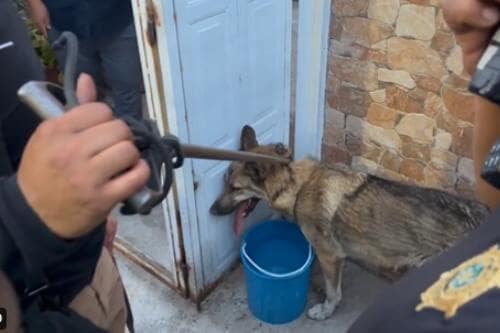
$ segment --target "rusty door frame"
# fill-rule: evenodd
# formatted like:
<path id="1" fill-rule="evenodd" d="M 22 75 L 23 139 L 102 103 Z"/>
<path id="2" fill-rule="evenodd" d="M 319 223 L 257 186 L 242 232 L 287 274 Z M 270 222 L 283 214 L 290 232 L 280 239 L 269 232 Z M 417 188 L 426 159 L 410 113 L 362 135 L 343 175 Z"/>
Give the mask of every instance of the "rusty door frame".
<path id="1" fill-rule="evenodd" d="M 182 85 L 173 82 L 182 82 L 182 71 L 177 40 L 177 27 L 173 0 L 148 0 L 156 9 L 156 18 L 159 24 L 156 24 L 157 48 L 159 56 L 157 62 L 161 64 L 163 83 L 163 94 L 169 97 L 164 101 L 168 112 L 164 113 L 168 127 L 172 133 L 178 136 L 181 141 L 188 138 L 186 115 L 178 110 L 185 110 Z M 184 167 L 177 170 L 175 176 L 175 213 L 179 234 L 182 238 L 181 242 L 183 257 L 182 267 L 183 279 L 186 290 L 185 295 L 199 305 L 204 296 L 203 287 L 203 277 L 200 270 L 196 270 L 197 264 L 201 263 L 201 244 L 197 231 L 197 220 L 194 195 L 194 183 L 192 161 L 186 160 Z"/>
<path id="2" fill-rule="evenodd" d="M 166 94 L 163 79 L 164 75 L 162 70 L 169 68 L 167 64 L 163 64 L 160 54 L 157 33 L 158 28 L 163 24 L 158 13 L 158 8 L 161 4 L 151 0 L 132 0 L 132 4 L 142 69 L 148 114 L 151 119 L 155 120 L 161 133 L 163 134 L 170 131 L 169 122 L 166 116 L 169 105 L 170 94 Z M 176 203 L 177 189 L 175 183 L 162 206 L 166 225 L 166 235 L 173 247 L 174 258 L 171 258 L 172 267 L 167 267 L 173 270 L 174 282 L 170 279 L 164 268 L 146 255 L 137 251 L 130 243 L 121 238 L 117 238 L 115 248 L 146 271 L 177 291 L 184 297 L 190 297 L 187 285 L 187 269 L 184 249 L 182 229 L 180 225 L 179 210 Z"/>

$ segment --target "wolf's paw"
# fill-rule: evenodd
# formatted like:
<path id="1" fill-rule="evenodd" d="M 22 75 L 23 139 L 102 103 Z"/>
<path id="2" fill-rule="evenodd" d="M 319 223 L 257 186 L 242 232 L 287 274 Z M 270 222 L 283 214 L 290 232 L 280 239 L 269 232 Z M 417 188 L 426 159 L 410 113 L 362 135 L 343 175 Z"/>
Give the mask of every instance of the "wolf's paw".
<path id="1" fill-rule="evenodd" d="M 339 302 L 334 302 L 324 301 L 326 302 L 317 304 L 311 308 L 309 310 L 307 314 L 310 319 L 317 320 L 319 321 L 324 320 L 330 317 L 336 309 Z"/>

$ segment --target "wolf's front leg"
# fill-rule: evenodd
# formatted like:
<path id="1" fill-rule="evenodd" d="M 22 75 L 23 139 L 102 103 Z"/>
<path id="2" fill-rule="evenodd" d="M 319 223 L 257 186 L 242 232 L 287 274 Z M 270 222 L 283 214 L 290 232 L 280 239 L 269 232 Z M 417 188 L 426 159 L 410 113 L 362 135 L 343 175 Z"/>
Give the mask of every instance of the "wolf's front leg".
<path id="1" fill-rule="evenodd" d="M 336 257 L 332 254 L 329 256 L 318 256 L 323 274 L 325 284 L 326 298 L 324 302 L 316 305 L 309 309 L 308 313 L 308 317 L 315 320 L 324 320 L 330 317 L 336 309 L 342 298 L 341 281 L 343 265 L 344 259 Z"/>

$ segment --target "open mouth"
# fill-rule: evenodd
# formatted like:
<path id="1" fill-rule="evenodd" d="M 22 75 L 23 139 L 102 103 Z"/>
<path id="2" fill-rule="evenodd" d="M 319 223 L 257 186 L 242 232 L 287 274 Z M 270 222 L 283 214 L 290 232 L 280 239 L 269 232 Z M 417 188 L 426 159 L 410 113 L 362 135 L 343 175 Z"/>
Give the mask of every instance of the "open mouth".
<path id="1" fill-rule="evenodd" d="M 254 210 L 259 200 L 260 199 L 252 198 L 244 201 L 239 204 L 235 213 L 234 230 L 235 234 L 239 236 L 241 235 L 244 229 L 245 221 L 246 217 Z"/>

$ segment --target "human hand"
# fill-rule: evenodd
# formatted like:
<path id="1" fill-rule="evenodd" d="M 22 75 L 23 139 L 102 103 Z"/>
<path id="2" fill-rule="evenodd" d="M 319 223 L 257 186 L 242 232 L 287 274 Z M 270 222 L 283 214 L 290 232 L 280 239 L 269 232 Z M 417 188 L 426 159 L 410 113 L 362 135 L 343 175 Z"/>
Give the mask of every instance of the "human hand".
<path id="1" fill-rule="evenodd" d="M 18 173 L 18 184 L 28 203 L 52 232 L 62 238 L 70 239 L 80 237 L 106 221 L 107 216 L 116 204 L 128 198 L 143 188 L 149 177 L 149 169 L 146 163 L 140 159 L 140 154 L 132 141 L 132 134 L 125 122 L 113 118 L 111 111 L 105 104 L 91 103 L 95 98 L 95 88 L 89 75 L 82 75 L 78 81 L 77 95 L 81 105 L 68 112 L 63 116 L 43 122 L 32 136 L 24 152 Z"/>
<path id="2" fill-rule="evenodd" d="M 471 75 L 475 70 L 476 66 L 483 52 L 487 46 L 500 21 L 500 0 L 445 0 L 443 7 L 444 15 L 446 20 L 456 35 L 457 41 L 463 50 L 465 68 Z"/>
<path id="3" fill-rule="evenodd" d="M 44 3 L 40 0 L 28 0 L 30 16 L 37 29 L 47 38 L 48 32 L 51 28 L 50 23 L 50 16 L 46 7 Z"/>

